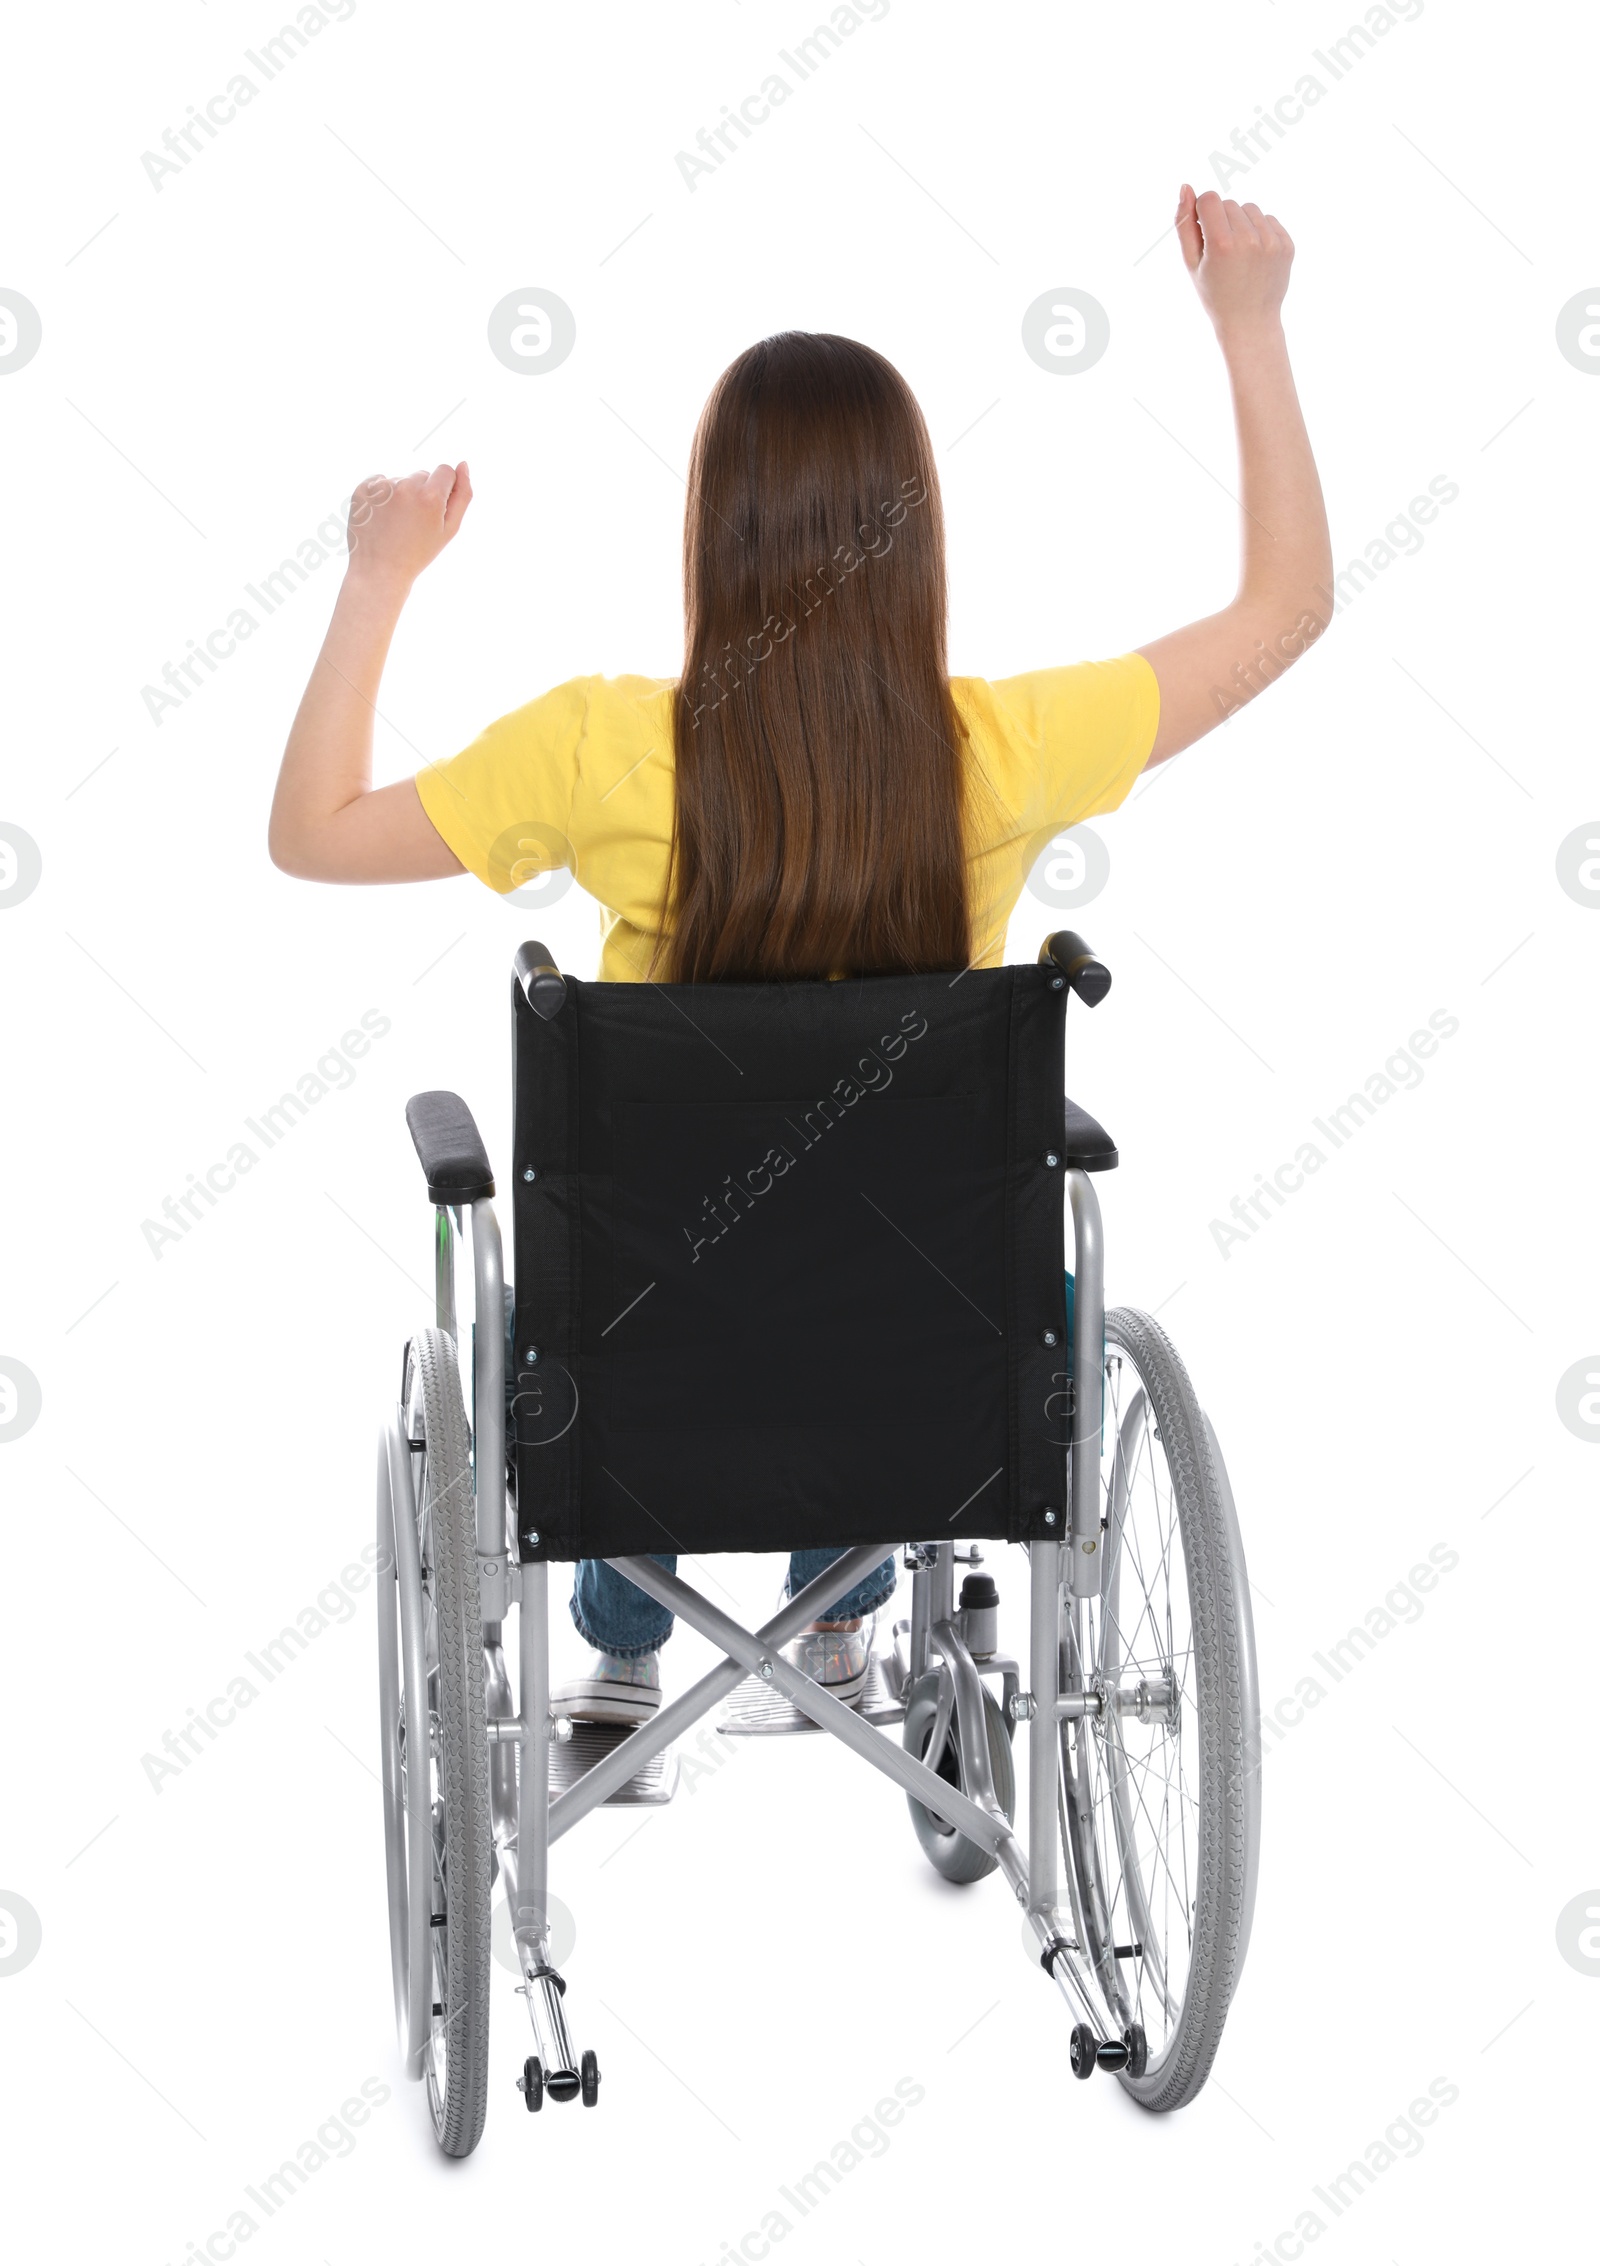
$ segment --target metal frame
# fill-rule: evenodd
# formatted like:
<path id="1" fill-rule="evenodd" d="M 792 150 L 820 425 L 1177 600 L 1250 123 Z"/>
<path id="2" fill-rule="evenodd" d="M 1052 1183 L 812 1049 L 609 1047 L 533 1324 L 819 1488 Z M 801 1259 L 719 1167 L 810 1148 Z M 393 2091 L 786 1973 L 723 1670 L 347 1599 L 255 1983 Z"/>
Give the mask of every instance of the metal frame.
<path id="1" fill-rule="evenodd" d="M 547 1563 L 520 1563 L 507 1519 L 504 1371 L 504 1286 L 500 1231 L 490 1199 L 471 1203 L 473 1456 L 495 1848 L 545 2086 L 558 2099 L 577 2093 L 581 2077 L 564 2004 L 566 1985 L 550 1959 L 549 1864 L 551 1846 L 750 1675 L 758 1676 L 899 1788 L 995 1856 L 1038 1942 L 1042 1967 L 1099 2041 L 1102 2063 L 1121 2066 L 1125 2013 L 1093 1970 L 1060 1898 L 1060 1818 L 1066 1814 L 1060 1735 L 1062 1717 L 1097 1705 L 1138 1706 L 1138 1695 L 1063 1693 L 1063 1616 L 1100 1590 L 1100 1451 L 1104 1298 L 1102 1225 L 1095 1190 L 1082 1170 L 1064 1174 L 1074 1229 L 1073 1384 L 1067 1534 L 1030 1544 L 1028 1687 L 1018 1691 L 1016 1663 L 968 1650 L 954 1600 L 954 1544 L 908 1544 L 913 1586 L 903 1688 L 938 1663 L 943 1687 L 928 1751 L 939 1753 L 953 1713 L 965 1793 L 783 1658 L 780 1647 L 858 1582 L 903 1539 L 850 1549 L 758 1629 L 749 1631 L 647 1555 L 606 1561 L 722 1650 L 722 1660 L 565 1789 L 549 1793 L 551 1743 L 571 1733 L 551 1712 Z M 379 1666 L 387 1721 L 401 1689 L 420 1690 L 421 1604 L 418 1568 L 402 1541 L 415 1528 L 410 1456 L 403 1411 L 397 1411 L 380 1444 L 379 1545 L 396 1549 L 402 1632 L 397 1647 L 387 1619 Z M 404 1977 L 396 1960 L 396 2011 L 408 2074 L 422 2077 L 429 2023 L 428 1914 L 406 1909 L 406 1882 L 390 1867 L 390 1910 L 409 1957 Z M 980 1673 L 1004 1673 L 1009 1719 L 1028 1724 L 1026 1841 L 1007 1818 L 992 1783 Z M 439 1205 L 435 1222 L 436 1321 L 458 1347 L 455 1294 L 457 1214 Z M 410 1821 L 412 1879 L 429 1878 L 431 1825 L 420 1811 Z M 503 1620 L 517 1606 L 518 1687 L 514 1701 L 503 1658 Z M 400 1784 L 386 1748 L 383 1792 L 395 1850 Z"/>

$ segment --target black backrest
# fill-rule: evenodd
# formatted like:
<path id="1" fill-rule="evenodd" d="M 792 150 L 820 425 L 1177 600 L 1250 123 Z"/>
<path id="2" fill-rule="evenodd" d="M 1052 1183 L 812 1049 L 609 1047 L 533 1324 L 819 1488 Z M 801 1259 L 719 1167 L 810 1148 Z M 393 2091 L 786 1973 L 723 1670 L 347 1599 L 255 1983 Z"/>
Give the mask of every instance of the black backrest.
<path id="1" fill-rule="evenodd" d="M 547 1021 L 513 984 L 517 1477 L 524 1558 L 830 1547 L 878 1540 L 1059 1535 L 1065 1484 L 1062 1165 L 1064 988 L 1050 965 L 827 983 L 682 985 L 567 983 L 565 1002 Z"/>

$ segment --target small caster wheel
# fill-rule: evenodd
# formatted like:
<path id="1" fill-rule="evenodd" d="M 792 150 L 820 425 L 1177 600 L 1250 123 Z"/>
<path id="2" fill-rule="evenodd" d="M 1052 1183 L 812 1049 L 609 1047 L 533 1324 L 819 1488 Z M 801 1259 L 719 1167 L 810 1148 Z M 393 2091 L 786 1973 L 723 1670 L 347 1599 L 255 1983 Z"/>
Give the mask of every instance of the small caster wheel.
<path id="1" fill-rule="evenodd" d="M 591 2048 L 583 2052 L 580 2065 L 581 2097 L 584 2107 L 592 2107 L 597 2104 L 600 2078 L 596 2054 Z"/>
<path id="2" fill-rule="evenodd" d="M 1134 2023 L 1124 2034 L 1124 2043 L 1127 2050 L 1126 2073 L 1129 2077 L 1138 2078 L 1145 2074 L 1148 2060 L 1148 2049 L 1146 2035 L 1141 2025 Z"/>
<path id="3" fill-rule="evenodd" d="M 1070 2064 L 1074 2076 L 1080 2080 L 1087 2080 L 1096 2069 L 1098 2054 L 1098 2042 L 1093 2032 L 1086 2024 L 1076 2024 L 1071 2033 L 1069 2047 Z"/>
<path id="4" fill-rule="evenodd" d="M 526 2109 L 531 2113 L 542 2109 L 544 2094 L 544 2078 L 541 2064 L 537 2056 L 529 2056 L 525 2062 L 523 2075 L 517 2080 L 519 2089 L 524 2092 Z"/>

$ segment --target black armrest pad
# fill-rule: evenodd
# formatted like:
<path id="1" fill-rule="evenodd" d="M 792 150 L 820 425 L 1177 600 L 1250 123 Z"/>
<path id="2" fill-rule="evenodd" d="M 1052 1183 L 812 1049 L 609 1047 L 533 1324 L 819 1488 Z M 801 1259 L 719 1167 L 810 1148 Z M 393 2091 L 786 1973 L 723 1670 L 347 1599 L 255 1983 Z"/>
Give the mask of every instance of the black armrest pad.
<path id="1" fill-rule="evenodd" d="M 442 1090 L 423 1093 L 411 1098 L 406 1105 L 407 1124 L 427 1180 L 430 1201 L 437 1205 L 465 1205 L 495 1195 L 494 1183 L 486 1150 L 469 1108 L 457 1094 Z"/>
<path id="2" fill-rule="evenodd" d="M 1067 1097 L 1064 1101 L 1065 1122 L 1064 1155 L 1067 1166 L 1088 1172 L 1114 1169 L 1119 1163 L 1118 1150 L 1108 1133 L 1089 1114 Z"/>

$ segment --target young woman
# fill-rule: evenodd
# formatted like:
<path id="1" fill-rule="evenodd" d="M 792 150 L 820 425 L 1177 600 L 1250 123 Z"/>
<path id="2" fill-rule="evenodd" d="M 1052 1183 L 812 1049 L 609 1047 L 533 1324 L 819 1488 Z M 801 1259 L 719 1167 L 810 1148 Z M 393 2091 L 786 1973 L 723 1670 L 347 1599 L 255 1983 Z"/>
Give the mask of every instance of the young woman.
<path id="1" fill-rule="evenodd" d="M 1190 745 L 1270 681 L 1319 635 L 1331 612 L 1331 554 L 1320 486 L 1294 388 L 1280 316 L 1294 247 L 1271 215 L 1183 187 L 1176 232 L 1230 373 L 1239 447 L 1242 563 L 1236 595 L 1224 609 L 1120 658 L 990 681 L 946 675 L 946 579 L 937 475 L 921 411 L 897 371 L 869 348 L 835 336 L 787 332 L 748 349 L 721 376 L 703 412 L 691 453 L 685 533 L 686 658 L 679 680 L 577 678 L 499 720 L 457 757 L 394 786 L 371 788 L 372 719 L 388 648 L 413 580 L 457 533 L 472 495 L 466 464 L 363 484 L 352 500 L 349 568 L 283 758 L 268 834 L 271 857 L 288 874 L 337 884 L 416 881 L 471 872 L 504 894 L 536 871 L 565 862 L 603 908 L 602 978 L 621 981 L 810 978 L 997 964 L 1031 857 L 1052 833 L 1120 805 L 1141 771 Z M 597 1658 L 562 1695 L 578 1715 L 637 1722 L 659 1704 L 658 1654 L 672 1618 L 601 1562 L 578 1567 L 572 1617 Z M 895 1585 L 892 1558 L 788 1648 L 796 1664 L 851 1699 L 867 1677 L 871 1616 Z M 800 1551 L 790 1562 L 791 1594 L 838 1554 Z"/>

